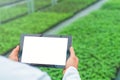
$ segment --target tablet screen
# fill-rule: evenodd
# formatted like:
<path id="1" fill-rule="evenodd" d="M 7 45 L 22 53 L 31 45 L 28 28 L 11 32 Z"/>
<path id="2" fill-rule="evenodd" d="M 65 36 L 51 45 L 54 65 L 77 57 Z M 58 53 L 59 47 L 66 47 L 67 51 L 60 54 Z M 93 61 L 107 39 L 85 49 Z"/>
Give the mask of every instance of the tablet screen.
<path id="1" fill-rule="evenodd" d="M 67 54 L 66 54 L 67 52 L 68 38 L 52 37 L 45 37 L 29 36 L 24 36 L 23 45 L 22 49 L 21 62 L 25 63 L 36 64 L 41 64 L 45 65 L 43 64 L 52 65 L 65 65 L 66 63 L 66 58 Z"/>

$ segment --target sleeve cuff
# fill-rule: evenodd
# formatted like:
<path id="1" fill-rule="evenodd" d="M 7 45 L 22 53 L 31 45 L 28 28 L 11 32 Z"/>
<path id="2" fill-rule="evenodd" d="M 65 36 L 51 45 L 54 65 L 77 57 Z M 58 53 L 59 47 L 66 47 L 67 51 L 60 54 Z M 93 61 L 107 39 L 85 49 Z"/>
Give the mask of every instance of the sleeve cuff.
<path id="1" fill-rule="evenodd" d="M 69 67 L 66 71 L 64 75 L 63 80 L 81 80 L 80 77 L 79 73 L 76 68 L 71 66 L 72 67 Z"/>

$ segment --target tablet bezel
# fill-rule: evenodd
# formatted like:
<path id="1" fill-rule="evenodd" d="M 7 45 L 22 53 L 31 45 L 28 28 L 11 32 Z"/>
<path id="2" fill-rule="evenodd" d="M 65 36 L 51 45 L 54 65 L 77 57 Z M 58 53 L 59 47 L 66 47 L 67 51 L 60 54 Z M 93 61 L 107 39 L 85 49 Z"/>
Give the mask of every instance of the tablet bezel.
<path id="1" fill-rule="evenodd" d="M 27 36 L 40 37 L 49 37 L 53 38 L 51 37 L 56 38 L 68 38 L 67 50 L 66 54 L 67 54 L 66 58 L 66 62 L 68 58 L 69 58 L 70 54 L 69 50 L 72 44 L 72 37 L 71 36 L 59 35 L 50 35 L 36 34 L 23 34 L 21 35 L 20 44 L 19 57 L 19 61 L 21 62 L 22 53 L 24 41 L 24 37 Z M 58 65 L 50 64 L 52 65 L 48 64 L 39 64 L 35 63 L 37 64 L 31 63 L 27 63 L 25 64 L 29 64 L 33 66 L 47 67 L 58 68 L 63 68 L 66 66 L 64 65 Z"/>

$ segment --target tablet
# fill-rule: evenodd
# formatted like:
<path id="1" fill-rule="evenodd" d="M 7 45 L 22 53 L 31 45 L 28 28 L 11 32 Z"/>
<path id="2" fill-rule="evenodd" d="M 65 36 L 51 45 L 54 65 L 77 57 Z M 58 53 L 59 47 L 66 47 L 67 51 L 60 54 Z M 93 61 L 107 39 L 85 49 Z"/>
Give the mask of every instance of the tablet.
<path id="1" fill-rule="evenodd" d="M 59 35 L 61 36 L 50 35 L 34 34 L 30 35 L 26 34 L 24 34 L 21 36 L 20 47 L 20 53 L 19 58 L 22 63 L 26 63 L 31 65 L 40 66 L 48 67 L 63 68 L 65 67 L 66 61 L 68 58 L 70 54 L 69 51 L 69 49 L 71 45 L 72 41 L 72 37 L 70 36 L 63 36 Z"/>

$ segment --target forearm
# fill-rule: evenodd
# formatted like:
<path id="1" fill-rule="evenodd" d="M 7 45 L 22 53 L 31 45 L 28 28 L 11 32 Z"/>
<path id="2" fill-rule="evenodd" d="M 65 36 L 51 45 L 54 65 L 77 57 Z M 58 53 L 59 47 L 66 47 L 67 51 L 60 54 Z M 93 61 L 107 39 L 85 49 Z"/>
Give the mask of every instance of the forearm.
<path id="1" fill-rule="evenodd" d="M 51 80 L 47 73 L 43 72 L 40 70 L 36 68 L 29 66 L 25 64 L 23 64 L 9 60 L 6 58 L 0 56 L 0 65 L 1 63 L 0 69 L 1 73 L 0 74 L 0 80 Z"/>
<path id="2" fill-rule="evenodd" d="M 69 67 L 66 71 L 63 77 L 63 80 L 81 80 L 80 77 L 80 76 L 76 68 L 72 67 Z"/>

